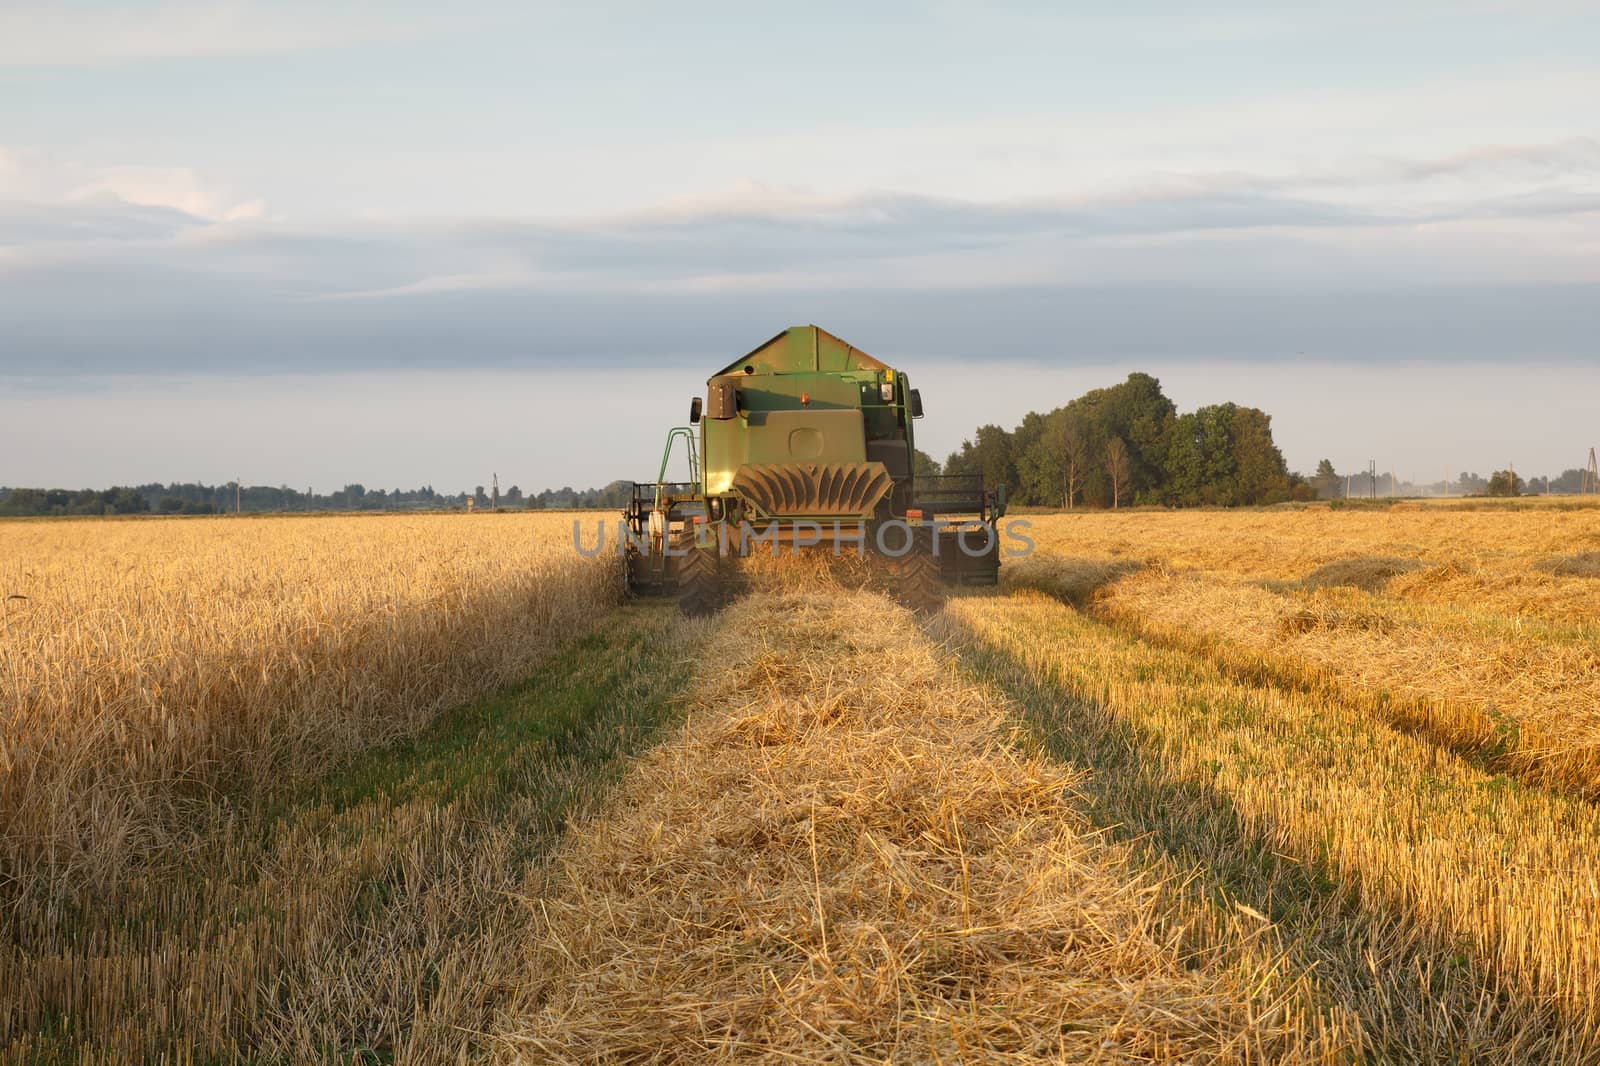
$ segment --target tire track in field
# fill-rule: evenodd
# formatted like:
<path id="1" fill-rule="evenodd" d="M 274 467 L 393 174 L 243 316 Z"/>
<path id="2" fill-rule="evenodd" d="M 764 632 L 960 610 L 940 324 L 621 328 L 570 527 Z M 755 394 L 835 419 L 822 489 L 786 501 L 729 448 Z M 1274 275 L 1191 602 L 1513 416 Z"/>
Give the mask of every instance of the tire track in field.
<path id="1" fill-rule="evenodd" d="M 1498 773 L 1593 801 L 1600 798 L 1600 703 L 1600 658 L 1581 630 L 1508 616 L 1489 619 L 1467 615 L 1454 606 L 1401 601 L 1354 588 L 1322 588 L 1310 597 L 1290 598 L 1281 590 L 1200 573 L 1172 573 L 1160 565 L 1125 560 L 1108 562 L 1058 556 L 1028 560 L 1007 577 L 1007 588 L 1040 590 L 1116 629 L 1149 642 L 1205 659 L 1242 684 L 1290 688 L 1337 700 Z"/>
<path id="2" fill-rule="evenodd" d="M 994 691 L 964 680 L 911 616 L 872 593 L 820 592 L 747 598 L 719 616 L 682 731 L 637 764 L 614 802 L 591 823 L 574 830 L 530 906 L 535 917 L 516 1013 L 500 1031 L 502 1062 L 830 1061 L 835 1062 L 1022 1061 L 1150 1062 L 1339 1060 L 1347 1039 L 1313 1004 L 1307 986 L 1253 935 L 1254 920 L 1219 921 L 1212 910 L 1187 908 L 1174 888 L 1143 875 L 1083 817 L 1078 774 L 1018 745 L 1011 711 Z"/>
<path id="3" fill-rule="evenodd" d="M 1591 804 L 1494 777 L 1424 739 L 1396 730 L 1328 694 L 1236 678 L 1202 656 L 1149 643 L 1072 611 L 1044 593 L 1023 591 L 1007 596 L 954 601 L 940 626 L 964 645 L 967 669 L 1000 687 L 1017 703 L 1044 744 L 1062 759 L 1091 771 L 1083 786 L 1095 822 L 1132 841 L 1155 870 L 1196 869 L 1196 889 L 1265 915 L 1300 969 L 1315 972 L 1320 992 L 1356 1016 L 1383 1061 L 1600 1062 L 1600 894 L 1593 873 L 1600 850 L 1600 820 Z"/>

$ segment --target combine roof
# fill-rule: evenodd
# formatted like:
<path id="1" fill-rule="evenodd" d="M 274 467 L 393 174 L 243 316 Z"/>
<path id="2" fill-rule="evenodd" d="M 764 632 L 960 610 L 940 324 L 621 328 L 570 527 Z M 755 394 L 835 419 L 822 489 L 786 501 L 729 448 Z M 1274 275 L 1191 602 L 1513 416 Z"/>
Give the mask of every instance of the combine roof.
<path id="1" fill-rule="evenodd" d="M 718 372 L 715 376 L 740 372 L 749 365 L 755 374 L 771 374 L 833 372 L 855 370 L 888 370 L 888 366 L 813 324 L 786 329 Z"/>

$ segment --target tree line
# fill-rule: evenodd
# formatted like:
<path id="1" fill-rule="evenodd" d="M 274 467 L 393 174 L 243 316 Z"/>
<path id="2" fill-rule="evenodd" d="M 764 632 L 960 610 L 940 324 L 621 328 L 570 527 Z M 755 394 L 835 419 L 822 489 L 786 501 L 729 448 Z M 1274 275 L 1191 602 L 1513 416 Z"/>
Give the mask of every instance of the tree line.
<path id="1" fill-rule="evenodd" d="M 1153 376 L 1134 372 L 1122 384 L 1094 390 L 1046 413 L 1030 412 L 1014 430 L 985 424 L 939 467 L 950 475 L 981 475 L 987 485 L 1006 484 L 1011 502 L 1033 506 L 1115 508 L 1132 504 L 1237 506 L 1316 498 L 1304 479 L 1290 471 L 1272 437 L 1270 416 L 1258 409 L 1225 402 L 1181 414 Z"/>
<path id="2" fill-rule="evenodd" d="M 490 497 L 480 485 L 473 493 L 440 494 L 431 486 L 408 490 L 370 489 L 356 482 L 327 494 L 283 486 L 237 486 L 232 482 L 222 484 L 182 483 L 118 486 L 103 490 L 79 490 L 0 487 L 0 516 L 48 516 L 150 514 L 208 514 L 244 512 L 308 512 L 418 510 L 464 507 L 471 497 L 477 506 L 489 507 Z M 522 506 L 525 501 L 521 490 L 515 485 L 500 498 L 508 506 Z"/>
<path id="3" fill-rule="evenodd" d="M 0 488 L 0 517 L 156 514 L 197 515 L 241 512 L 260 513 L 435 510 L 498 507 L 522 509 L 623 509 L 632 498 L 632 481 L 615 481 L 601 488 L 575 489 L 570 486 L 527 494 L 515 484 L 497 496 L 480 484 L 469 491 L 442 494 L 429 485 L 414 489 L 372 489 L 356 482 L 325 494 L 279 486 L 237 486 L 233 483 L 157 483 L 96 489 Z"/>
<path id="4" fill-rule="evenodd" d="M 1462 471 L 1454 480 L 1448 478 L 1420 483 L 1397 478 L 1388 471 L 1372 473 L 1365 469 L 1340 474 L 1329 459 L 1323 459 L 1308 481 L 1321 499 L 1332 499 L 1401 496 L 1469 496 L 1512 497 L 1526 495 L 1576 495 L 1586 491 L 1586 471 L 1570 467 L 1557 476 L 1535 476 L 1525 479 L 1510 468 L 1493 471 L 1488 477 L 1475 472 Z"/>
<path id="5" fill-rule="evenodd" d="M 1133 504 L 1169 506 L 1241 506 L 1299 500 L 1417 494 L 1418 486 L 1394 484 L 1389 474 L 1340 474 L 1326 458 L 1309 478 L 1289 470 L 1272 434 L 1270 415 L 1255 408 L 1224 402 L 1181 414 L 1153 376 L 1136 372 L 1118 385 L 1093 390 L 1045 413 L 1029 412 L 1013 430 L 984 424 L 942 463 L 920 450 L 915 455 L 916 475 L 979 475 L 988 486 L 1005 485 L 1012 503 L 1045 507 L 1116 508 Z M 482 486 L 453 494 L 437 493 L 431 485 L 409 490 L 370 489 L 356 482 L 324 494 L 281 487 L 178 483 L 76 490 L 0 487 L 0 516 L 38 515 L 207 514 L 233 511 L 282 512 L 475 508 L 622 509 L 631 501 L 633 482 L 619 479 L 599 488 L 562 487 L 526 494 L 515 484 L 496 499 Z M 1437 482 L 1420 489 L 1455 495 L 1507 495 L 1581 491 L 1585 472 L 1571 468 L 1558 477 L 1524 480 L 1508 469 L 1486 477 L 1464 471 L 1455 483 Z"/>

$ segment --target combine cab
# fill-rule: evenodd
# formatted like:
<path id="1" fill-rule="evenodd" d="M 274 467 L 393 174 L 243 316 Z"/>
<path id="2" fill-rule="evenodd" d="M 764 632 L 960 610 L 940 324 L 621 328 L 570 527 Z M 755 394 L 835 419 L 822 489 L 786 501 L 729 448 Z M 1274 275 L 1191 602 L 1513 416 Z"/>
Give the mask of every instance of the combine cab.
<path id="1" fill-rule="evenodd" d="M 686 614 L 713 611 L 729 594 L 739 559 L 758 551 L 787 553 L 814 546 L 871 558 L 890 591 L 918 609 L 937 607 L 948 584 L 995 584 L 999 559 L 998 519 L 1004 512 L 1004 487 L 988 492 L 978 477 L 915 477 L 913 420 L 922 415 L 920 396 L 904 375 L 815 326 L 792 327 L 710 377 L 706 395 L 691 401 L 690 425 L 670 431 L 656 482 L 637 483 L 625 518 L 629 533 L 626 550 L 630 590 L 639 595 L 677 595 Z M 668 465 L 679 447 L 686 453 L 689 481 L 667 482 Z"/>

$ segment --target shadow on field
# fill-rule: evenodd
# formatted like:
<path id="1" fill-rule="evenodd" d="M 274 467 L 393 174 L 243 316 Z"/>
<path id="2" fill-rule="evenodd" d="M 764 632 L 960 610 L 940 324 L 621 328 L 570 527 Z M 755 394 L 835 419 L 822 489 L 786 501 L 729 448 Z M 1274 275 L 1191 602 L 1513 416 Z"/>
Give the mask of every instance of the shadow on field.
<path id="1" fill-rule="evenodd" d="M 1560 577 L 1600 578 L 1600 551 L 1589 551 L 1552 559 L 1535 564 L 1535 569 Z"/>
<path id="2" fill-rule="evenodd" d="M 1259 582 L 1261 587 L 1280 592 L 1291 590 L 1315 591 L 1332 588 L 1351 588 L 1373 593 L 1382 592 L 1394 578 L 1421 568 L 1425 565 L 1417 560 L 1385 555 L 1368 555 L 1337 560 L 1316 568 L 1297 581 L 1283 581 L 1267 580 Z"/>
<path id="3" fill-rule="evenodd" d="M 1157 559 L 1108 559 L 1035 555 L 1021 562 L 1002 567 L 1002 580 L 1006 589 L 1031 588 L 1045 593 L 1080 611 L 1090 608 L 1100 593 L 1124 578 L 1151 569 L 1163 570 L 1166 564 Z"/>
<path id="4" fill-rule="evenodd" d="M 11 955 L 0 969 L 0 1062 L 197 1061 L 237 1063 L 473 1061 L 523 963 L 526 878 L 557 847 L 570 823 L 596 810 L 628 765 L 679 714 L 690 671 L 711 623 L 684 622 L 666 605 L 629 605 L 610 613 L 603 624 L 570 637 L 520 680 L 448 709 L 407 740 L 350 756 L 324 775 L 287 784 L 270 804 L 238 812 L 153 876 L 131 879 L 100 896 L 6 928 Z"/>
<path id="5" fill-rule="evenodd" d="M 1485 772 L 1515 780 L 1519 786 L 1590 803 L 1600 801 L 1594 749 L 1539 736 L 1533 725 L 1498 711 L 1492 703 L 1430 697 L 1385 687 L 1366 688 L 1347 680 L 1331 668 L 1246 651 L 1242 652 L 1223 637 L 1202 634 L 1190 638 L 1152 629 L 1129 615 L 1096 615 L 1099 622 L 1154 646 L 1199 658 L 1227 678 L 1241 684 L 1303 694 L 1336 701 L 1360 711 L 1402 733 L 1433 744 Z M 1283 634 L 1312 631 L 1326 624 L 1321 618 L 1303 613 L 1284 618 Z"/>
<path id="6" fill-rule="evenodd" d="M 81 899 L 96 907 L 124 881 L 156 872 L 216 818 L 219 808 L 243 818 L 361 752 L 394 744 L 427 728 L 438 713 L 509 684 L 611 608 L 620 592 L 620 580 L 599 569 L 576 567 L 539 585 L 534 576 L 479 587 L 466 580 L 427 599 L 361 606 L 332 606 L 302 618 L 259 609 L 260 624 L 213 626 L 184 609 L 151 612 L 137 641 L 123 628 L 80 643 L 74 668 L 26 677 L 11 719 L 26 724 L 27 734 L 7 737 L 9 773 L 0 771 L 0 910 L 21 914 L 42 900 Z M 47 600 L 36 596 L 33 609 L 44 611 Z M 138 649 L 122 654 L 123 641 Z"/>
<path id="7" fill-rule="evenodd" d="M 1429 1063 L 1448 1061 L 1600 1062 L 1600 1051 L 1560 1009 L 1534 999 L 1494 972 L 1473 946 L 1426 929 L 1400 906 L 1340 879 L 1323 858 L 1308 860 L 1275 853 L 1268 833 L 1252 827 L 1226 794 L 1200 780 L 1172 775 L 1164 754 L 1174 739 L 1131 726 L 1098 702 L 1032 667 L 957 621 L 962 666 L 980 680 L 995 685 L 1016 704 L 1031 736 L 1052 756 L 1089 770 L 1081 786 L 1086 814 L 1115 838 L 1133 842 L 1138 856 L 1160 873 L 1194 874 L 1186 886 L 1226 913 L 1240 903 L 1271 918 L 1281 946 L 1297 968 L 1312 975 L 1329 1010 L 1341 1008 L 1359 1018 L 1371 1061 Z"/>

